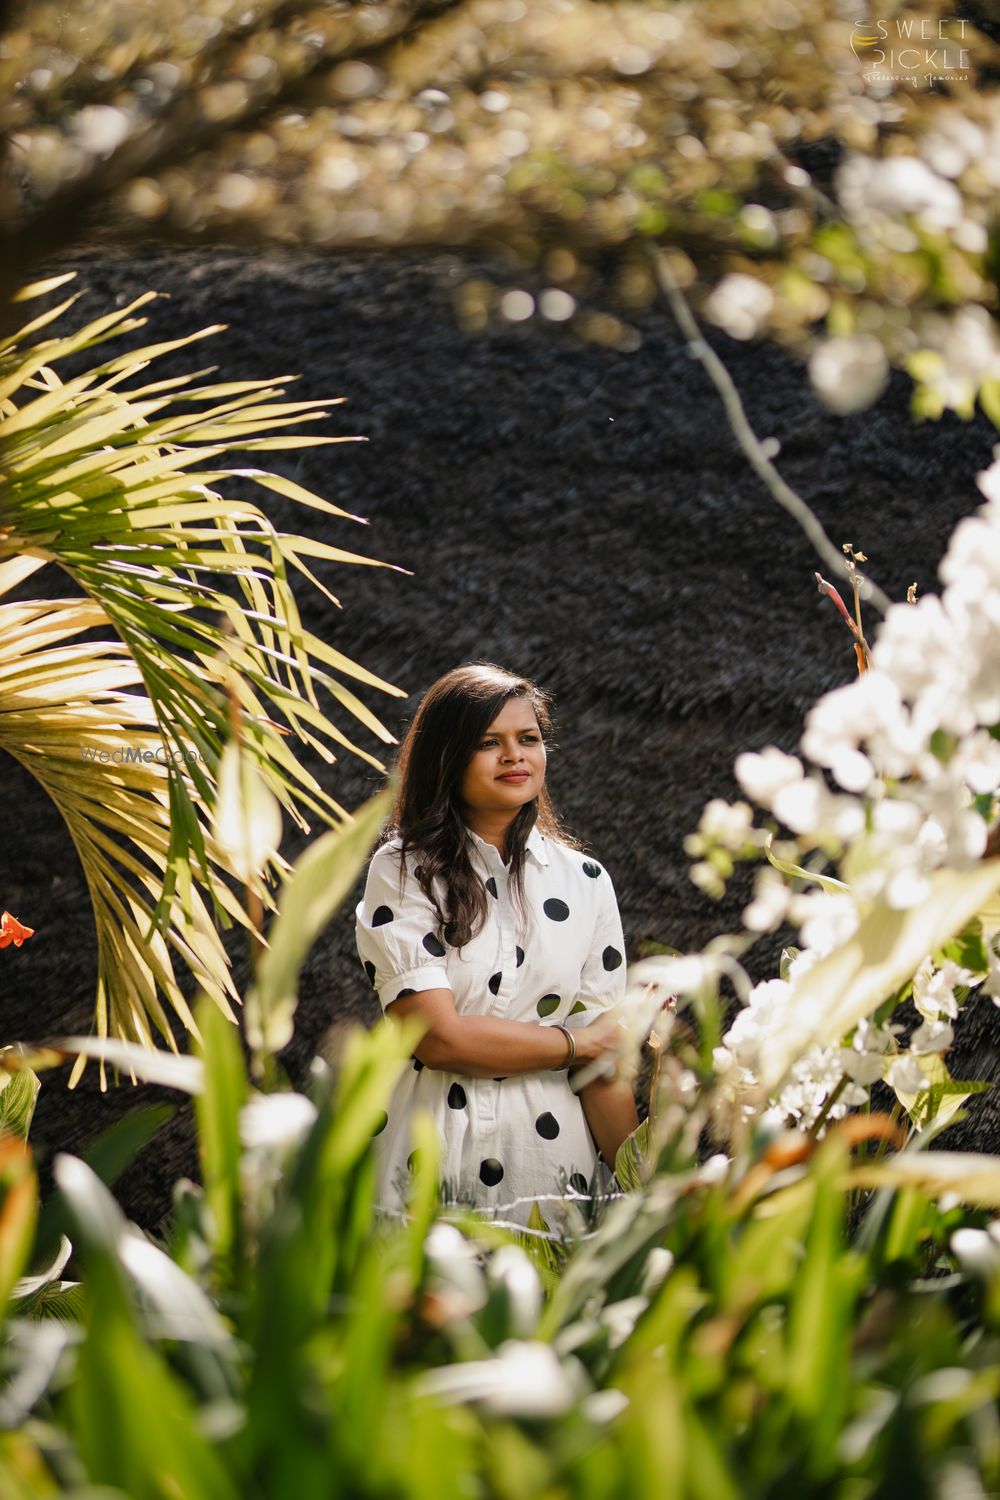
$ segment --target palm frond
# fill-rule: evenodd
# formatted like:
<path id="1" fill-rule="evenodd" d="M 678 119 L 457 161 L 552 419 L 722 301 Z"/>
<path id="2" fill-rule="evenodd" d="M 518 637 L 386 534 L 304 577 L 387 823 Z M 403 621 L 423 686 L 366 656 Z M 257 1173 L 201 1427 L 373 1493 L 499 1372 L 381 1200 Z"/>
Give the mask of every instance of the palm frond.
<path id="1" fill-rule="evenodd" d="M 359 519 L 290 480 L 262 469 L 225 467 L 226 453 L 345 441 L 287 431 L 324 417 L 331 401 L 287 401 L 273 380 L 199 383 L 204 373 L 139 383 L 152 361 L 216 330 L 206 330 L 110 358 L 63 381 L 55 366 L 147 322 L 134 314 L 156 295 L 151 293 L 60 338 L 47 332 L 75 303 L 71 297 L 0 344 L 0 598 L 49 561 L 61 567 L 84 590 L 84 599 L 0 604 L 0 744 L 37 778 L 60 808 L 83 864 L 94 908 L 99 950 L 97 1032 L 151 1045 L 155 1031 L 172 1046 L 164 999 L 191 1029 L 194 1024 L 172 969 L 171 952 L 181 958 L 216 1004 L 229 1014 L 236 998 L 216 924 L 250 919 L 224 878 L 233 867 L 211 836 L 218 771 L 236 705 L 242 749 L 280 805 L 305 829 L 311 816 L 338 827 L 351 817 L 300 762 L 293 745 L 299 739 L 332 763 L 337 746 L 381 769 L 381 760 L 355 741 L 342 716 L 387 745 L 394 739 L 358 694 L 358 687 L 403 697 L 401 692 L 304 628 L 291 585 L 295 573 L 317 582 L 303 558 L 353 565 L 388 566 L 349 550 L 279 531 L 248 495 L 253 484 L 349 522 Z M 25 290 L 24 299 L 55 289 L 59 278 Z M 340 710 L 336 721 L 320 702 L 324 689 Z M 223 498 L 213 487 L 225 482 L 240 492 Z M 273 877 L 285 869 L 277 854 L 267 865 Z"/>

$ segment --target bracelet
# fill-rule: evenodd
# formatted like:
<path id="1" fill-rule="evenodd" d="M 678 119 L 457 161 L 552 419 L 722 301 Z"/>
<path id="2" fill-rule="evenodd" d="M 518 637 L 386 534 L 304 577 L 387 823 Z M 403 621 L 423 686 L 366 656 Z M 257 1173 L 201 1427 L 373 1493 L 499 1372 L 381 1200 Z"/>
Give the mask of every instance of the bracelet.
<path id="1" fill-rule="evenodd" d="M 556 1023 L 553 1029 L 557 1029 L 563 1032 L 569 1043 L 570 1050 L 567 1058 L 563 1063 L 554 1066 L 553 1070 L 559 1070 L 571 1068 L 575 1062 L 577 1050 L 576 1045 L 575 1038 L 571 1029 L 562 1024 Z"/>

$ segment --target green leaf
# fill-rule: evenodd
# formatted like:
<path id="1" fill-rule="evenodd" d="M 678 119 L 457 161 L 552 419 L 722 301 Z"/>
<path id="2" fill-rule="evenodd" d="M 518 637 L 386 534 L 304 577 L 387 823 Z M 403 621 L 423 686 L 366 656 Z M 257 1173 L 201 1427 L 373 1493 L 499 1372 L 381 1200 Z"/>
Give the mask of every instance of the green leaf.
<path id="1" fill-rule="evenodd" d="M 842 893 L 848 891 L 849 887 L 844 882 L 832 877 L 813 872 L 802 866 L 780 858 L 773 853 L 772 838 L 769 834 L 764 849 L 767 860 L 776 870 L 790 878 L 795 878 L 816 884 L 831 893 Z"/>
<path id="2" fill-rule="evenodd" d="M 1000 429 L 1000 380 L 996 377 L 988 377 L 982 381 L 978 392 L 980 406 L 985 414 L 996 427 Z"/>
<path id="3" fill-rule="evenodd" d="M 75 1225 L 74 1237 L 85 1264 L 89 1312 L 87 1333 L 77 1355 L 77 1368 L 67 1396 L 67 1426 L 91 1482 L 118 1487 L 133 1500 L 163 1500 L 166 1495 L 184 1496 L 184 1500 L 239 1500 L 241 1489 L 227 1473 L 221 1457 L 202 1430 L 194 1398 L 163 1357 L 144 1340 L 137 1325 L 129 1283 L 119 1257 L 126 1224 L 106 1189 L 80 1161 L 62 1155 L 55 1162 L 55 1175 Z"/>
<path id="4" fill-rule="evenodd" d="M 37 1075 L 29 1067 L 13 1072 L 0 1072 L 0 1132 L 15 1135 L 23 1140 L 27 1139 L 40 1085 Z"/>
<path id="5" fill-rule="evenodd" d="M 255 1052 L 276 1053 L 292 1039 L 299 973 L 310 948 L 352 888 L 390 811 L 393 792 L 386 790 L 365 804 L 345 828 L 332 830 L 313 842 L 297 862 L 282 894 L 277 915 L 268 932 L 268 945 L 262 956 L 245 1006 L 248 1041 Z"/>
<path id="6" fill-rule="evenodd" d="M 989 1090 L 993 1085 L 982 1081 L 960 1081 L 952 1079 L 940 1054 L 912 1055 L 913 1060 L 927 1078 L 927 1085 L 913 1094 L 895 1087 L 895 1091 L 918 1131 L 931 1124 L 936 1124 L 939 1128 L 950 1122 L 966 1100 L 972 1096 Z"/>
<path id="7" fill-rule="evenodd" d="M 2 1318 L 9 1298 L 25 1270 L 32 1243 L 38 1210 L 38 1188 L 30 1151 L 25 1143 L 15 1136 L 0 1137 L 0 1318 Z"/>
<path id="8" fill-rule="evenodd" d="M 648 1118 L 628 1135 L 619 1148 L 615 1158 L 614 1174 L 624 1192 L 637 1192 L 642 1190 L 651 1169 L 651 1139 L 650 1122 Z"/>
<path id="9" fill-rule="evenodd" d="M 248 1087 L 239 1032 L 207 999 L 202 1001 L 197 1012 L 204 1066 L 204 1086 L 196 1101 L 199 1152 L 206 1200 L 210 1210 L 214 1249 L 222 1281 L 227 1282 L 235 1275 L 242 1250 L 239 1113 L 247 1097 Z"/>
<path id="10" fill-rule="evenodd" d="M 158 1104 L 131 1112 L 104 1131 L 82 1154 L 82 1159 L 105 1185 L 113 1184 L 132 1160 L 175 1113 L 174 1107 L 168 1104 Z M 69 1222 L 64 1201 L 60 1194 L 51 1194 L 42 1205 L 35 1240 L 34 1255 L 37 1261 L 53 1253 L 58 1242 L 67 1233 Z"/>
<path id="11" fill-rule="evenodd" d="M 760 1083 L 769 1095 L 776 1090 L 793 1062 L 811 1046 L 836 1043 L 913 975 L 921 960 L 961 931 L 1000 887 L 1000 861 L 990 860 L 966 871 L 939 870 L 930 876 L 931 893 L 923 903 L 901 912 L 878 903 L 868 912 L 851 938 L 793 982 L 789 998 L 788 1021 L 769 1048 L 760 1071 Z"/>

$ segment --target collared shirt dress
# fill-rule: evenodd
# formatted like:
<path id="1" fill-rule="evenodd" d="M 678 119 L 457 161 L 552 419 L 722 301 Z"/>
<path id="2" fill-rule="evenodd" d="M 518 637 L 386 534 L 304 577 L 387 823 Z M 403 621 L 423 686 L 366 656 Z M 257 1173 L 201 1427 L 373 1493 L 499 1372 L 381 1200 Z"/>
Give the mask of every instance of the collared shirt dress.
<path id="1" fill-rule="evenodd" d="M 602 866 L 590 857 L 534 830 L 527 839 L 524 876 L 526 922 L 519 918 L 500 851 L 471 832 L 472 860 L 490 895 L 486 925 L 461 950 L 445 943 L 437 913 L 413 874 L 419 858 L 409 853 L 400 889 L 400 839 L 381 845 L 371 860 L 364 896 L 357 908 L 357 951 L 384 1010 L 403 994 L 450 987 L 458 1015 L 480 1015 L 545 1025 L 586 1026 L 624 997 L 626 975 L 622 927 L 611 879 Z M 533 1200 L 607 1190 L 612 1178 L 599 1161 L 581 1105 L 564 1070 L 547 1070 L 495 1078 L 477 1078 L 427 1068 L 415 1057 L 402 1073 L 388 1107 L 388 1119 L 377 1137 L 379 1206 L 392 1213 L 405 1208 L 411 1151 L 410 1123 L 415 1111 L 428 1110 L 440 1133 L 442 1193 L 447 1202 L 469 1204 L 499 1220 L 527 1225 Z M 434 893 L 445 910 L 443 881 L 437 880 Z M 546 1201 L 538 1202 L 544 1220 L 551 1223 Z"/>

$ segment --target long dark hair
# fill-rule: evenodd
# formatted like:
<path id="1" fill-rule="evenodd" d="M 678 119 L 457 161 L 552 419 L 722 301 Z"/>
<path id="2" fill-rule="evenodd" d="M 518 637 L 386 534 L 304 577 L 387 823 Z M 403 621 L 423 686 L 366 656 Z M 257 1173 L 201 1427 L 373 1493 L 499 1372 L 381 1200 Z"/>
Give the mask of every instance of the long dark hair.
<path id="1" fill-rule="evenodd" d="M 426 693 L 403 740 L 397 760 L 398 790 L 387 837 L 398 836 L 402 840 L 401 865 L 409 852 L 418 857 L 417 874 L 419 885 L 438 910 L 446 943 L 462 947 L 483 927 L 488 908 L 484 883 L 470 861 L 471 842 L 458 793 L 465 769 L 494 717 L 510 699 L 525 697 L 533 710 L 546 745 L 553 730 L 548 696 L 534 683 L 492 664 L 479 662 L 455 668 L 437 680 Z M 526 841 L 533 827 L 575 848 L 578 842 L 562 829 L 543 784 L 539 795 L 519 808 L 508 830 L 505 853 L 515 901 L 523 913 L 523 880 Z M 431 886 L 435 876 L 442 876 L 448 893 L 447 911 L 442 911 Z"/>

